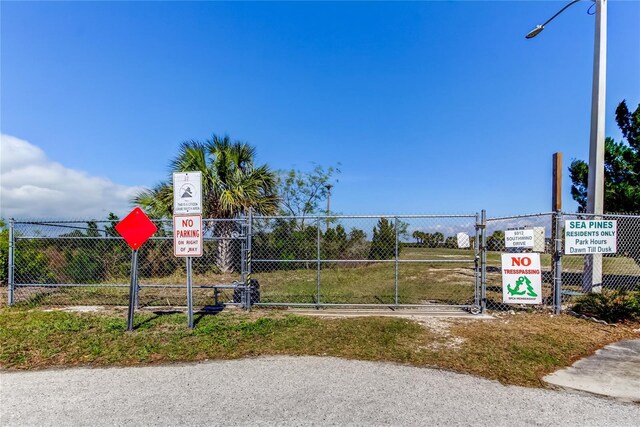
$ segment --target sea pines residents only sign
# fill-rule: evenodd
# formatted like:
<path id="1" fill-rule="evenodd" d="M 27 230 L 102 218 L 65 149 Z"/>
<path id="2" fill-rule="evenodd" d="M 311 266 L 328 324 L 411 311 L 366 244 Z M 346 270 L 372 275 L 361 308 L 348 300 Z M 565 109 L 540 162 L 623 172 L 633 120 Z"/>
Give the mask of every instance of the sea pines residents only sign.
<path id="1" fill-rule="evenodd" d="M 565 220 L 565 254 L 570 255 L 617 253 L 617 220 Z"/>

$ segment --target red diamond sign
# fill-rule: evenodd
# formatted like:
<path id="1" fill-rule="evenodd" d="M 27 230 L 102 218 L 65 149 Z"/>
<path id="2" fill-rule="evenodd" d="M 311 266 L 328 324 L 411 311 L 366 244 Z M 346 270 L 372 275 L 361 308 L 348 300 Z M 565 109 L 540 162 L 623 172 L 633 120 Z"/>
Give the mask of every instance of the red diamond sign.
<path id="1" fill-rule="evenodd" d="M 132 249 L 136 250 L 143 244 L 157 231 L 157 227 L 155 225 L 139 207 L 136 207 L 120 222 L 115 226 L 116 229 Z"/>

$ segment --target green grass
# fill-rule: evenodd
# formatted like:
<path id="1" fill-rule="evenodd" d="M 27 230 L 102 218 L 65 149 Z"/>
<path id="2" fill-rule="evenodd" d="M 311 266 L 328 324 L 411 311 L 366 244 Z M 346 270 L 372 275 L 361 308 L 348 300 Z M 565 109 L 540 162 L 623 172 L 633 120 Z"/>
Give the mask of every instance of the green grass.
<path id="1" fill-rule="evenodd" d="M 450 330 L 444 335 L 441 328 L 432 329 L 406 319 L 368 317 L 340 319 L 295 316 L 285 312 L 258 310 L 248 313 L 237 311 L 222 312 L 216 315 L 196 316 L 196 326 L 192 331 L 186 327 L 186 315 L 179 313 L 137 313 L 135 319 L 136 331 L 126 332 L 126 314 L 73 313 L 12 308 L 0 310 L 0 366 L 4 369 L 36 369 L 60 366 L 129 366 L 147 364 L 229 359 L 265 355 L 308 355 L 331 356 L 362 360 L 395 362 L 425 367 L 438 367 L 478 375 L 510 384 L 541 386 L 539 378 L 613 341 L 639 336 L 632 331 L 640 325 L 609 327 L 565 316 L 552 316 L 537 314 L 521 314 L 488 321 L 450 320 L 447 326 Z M 453 337 L 458 340 L 456 345 L 451 345 Z"/>

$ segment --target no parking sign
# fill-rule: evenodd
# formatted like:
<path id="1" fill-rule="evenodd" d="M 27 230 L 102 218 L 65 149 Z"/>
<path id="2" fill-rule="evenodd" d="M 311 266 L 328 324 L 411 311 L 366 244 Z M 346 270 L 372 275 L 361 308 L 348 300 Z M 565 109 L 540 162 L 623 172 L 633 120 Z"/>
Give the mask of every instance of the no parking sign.
<path id="1" fill-rule="evenodd" d="M 177 215 L 173 217 L 174 243 L 174 255 L 177 257 L 198 257 L 202 256 L 203 237 L 202 236 L 202 220 L 201 215 Z"/>

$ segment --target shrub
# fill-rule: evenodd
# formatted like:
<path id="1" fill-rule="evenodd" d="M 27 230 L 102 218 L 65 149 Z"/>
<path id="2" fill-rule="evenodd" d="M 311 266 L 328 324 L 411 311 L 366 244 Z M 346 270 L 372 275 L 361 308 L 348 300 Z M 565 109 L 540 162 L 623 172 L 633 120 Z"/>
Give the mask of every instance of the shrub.
<path id="1" fill-rule="evenodd" d="M 573 308 L 575 312 L 600 319 L 609 322 L 619 322 L 625 320 L 631 320 L 640 319 L 640 291 L 608 290 L 603 290 L 603 293 L 590 293 L 579 298 Z"/>
<path id="2" fill-rule="evenodd" d="M 8 257 L 9 239 L 8 237 L 9 231 L 6 227 L 4 221 L 0 218 L 0 283 L 6 283 L 8 276 Z"/>

